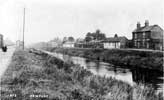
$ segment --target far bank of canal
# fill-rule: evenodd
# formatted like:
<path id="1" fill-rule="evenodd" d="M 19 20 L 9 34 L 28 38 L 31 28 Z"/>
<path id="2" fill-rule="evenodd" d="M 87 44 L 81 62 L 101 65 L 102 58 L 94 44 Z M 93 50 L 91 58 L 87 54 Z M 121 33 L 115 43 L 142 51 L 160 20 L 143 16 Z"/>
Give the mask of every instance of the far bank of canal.
<path id="1" fill-rule="evenodd" d="M 57 52 L 59 53 L 53 53 L 53 55 L 67 62 L 73 62 L 74 64 L 78 64 L 83 67 L 89 70 L 96 75 L 104 76 L 109 77 L 113 77 L 119 80 L 121 80 L 128 83 L 132 85 L 137 83 L 142 83 L 146 85 L 151 85 L 156 89 L 160 91 L 162 90 L 163 86 L 163 81 L 164 77 L 163 76 L 163 72 L 158 70 L 151 69 L 139 67 L 133 68 L 135 67 L 127 66 L 120 66 L 112 64 L 111 63 L 99 60 L 91 59 L 77 56 L 73 56 L 66 54 L 68 53 L 64 54 Z"/>
<path id="2" fill-rule="evenodd" d="M 97 60 L 110 63 L 114 65 L 125 67 L 136 68 L 144 68 L 156 70 L 163 71 L 163 54 L 164 52 L 160 51 L 141 50 L 125 49 L 95 49 L 87 48 L 89 49 L 81 48 L 54 48 L 49 50 L 49 51 L 54 52 L 65 54 L 73 56 L 76 56 L 90 59 Z"/>

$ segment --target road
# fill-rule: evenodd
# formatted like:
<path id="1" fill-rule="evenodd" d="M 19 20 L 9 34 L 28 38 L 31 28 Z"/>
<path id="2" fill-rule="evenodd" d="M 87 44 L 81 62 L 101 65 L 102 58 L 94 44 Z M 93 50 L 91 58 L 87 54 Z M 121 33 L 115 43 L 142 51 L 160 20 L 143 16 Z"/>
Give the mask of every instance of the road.
<path id="1" fill-rule="evenodd" d="M 11 60 L 11 58 L 15 50 L 15 47 L 14 46 L 10 46 L 10 48 L 9 46 L 7 52 L 2 52 L 1 48 L 0 51 L 0 79 L 7 68 Z"/>

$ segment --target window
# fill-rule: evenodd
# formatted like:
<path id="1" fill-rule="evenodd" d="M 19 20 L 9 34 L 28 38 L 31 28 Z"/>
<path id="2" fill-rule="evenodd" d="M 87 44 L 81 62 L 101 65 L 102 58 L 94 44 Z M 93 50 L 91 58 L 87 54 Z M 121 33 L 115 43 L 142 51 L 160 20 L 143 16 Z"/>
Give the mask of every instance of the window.
<path id="1" fill-rule="evenodd" d="M 135 40 L 137 38 L 137 34 L 135 32 L 134 37 Z"/>
<path id="2" fill-rule="evenodd" d="M 143 33 L 143 38 L 145 38 L 145 34 L 146 35 L 144 31 Z"/>
<path id="3" fill-rule="evenodd" d="M 146 47 L 149 48 L 149 43 L 147 41 Z"/>
<path id="4" fill-rule="evenodd" d="M 136 48 L 137 44 L 137 41 L 134 41 L 134 45 Z"/>
<path id="5" fill-rule="evenodd" d="M 145 40 L 143 40 L 142 43 L 143 47 L 145 47 Z"/>
<path id="6" fill-rule="evenodd" d="M 140 42 L 138 42 L 137 45 L 138 48 L 140 48 Z"/>

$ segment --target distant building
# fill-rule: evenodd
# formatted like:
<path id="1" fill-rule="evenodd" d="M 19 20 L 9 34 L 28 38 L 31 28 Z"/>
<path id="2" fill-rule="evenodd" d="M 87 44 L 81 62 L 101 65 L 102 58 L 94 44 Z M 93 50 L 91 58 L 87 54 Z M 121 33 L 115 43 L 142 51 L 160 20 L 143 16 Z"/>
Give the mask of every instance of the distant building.
<path id="1" fill-rule="evenodd" d="M 0 34 L 0 48 L 3 47 L 3 36 L 4 35 Z"/>
<path id="2" fill-rule="evenodd" d="M 119 37 L 118 37 L 116 33 L 115 36 L 110 38 L 107 38 L 103 43 L 104 48 L 106 49 L 119 48 L 126 48 L 127 46 L 128 40 L 125 36 Z"/>
<path id="3" fill-rule="evenodd" d="M 137 27 L 132 33 L 132 37 L 133 35 L 132 40 L 133 46 L 134 48 L 138 48 L 143 49 L 141 48 L 151 49 L 162 50 L 163 48 L 163 30 L 160 26 L 156 25 L 149 25 L 149 23 L 146 19 L 145 24 L 142 28 L 139 22 L 137 23 Z"/>
<path id="4" fill-rule="evenodd" d="M 23 48 L 23 41 L 17 40 L 16 43 L 16 47 Z"/>
<path id="5" fill-rule="evenodd" d="M 75 46 L 75 42 L 67 41 L 63 43 L 63 47 L 68 48 L 74 48 Z"/>

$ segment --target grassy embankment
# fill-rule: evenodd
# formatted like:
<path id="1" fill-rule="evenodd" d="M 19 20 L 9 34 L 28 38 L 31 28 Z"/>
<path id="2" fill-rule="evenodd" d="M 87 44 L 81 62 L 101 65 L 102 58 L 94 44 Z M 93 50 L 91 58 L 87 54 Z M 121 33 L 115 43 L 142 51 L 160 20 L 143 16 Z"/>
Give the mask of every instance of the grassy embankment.
<path id="1" fill-rule="evenodd" d="M 162 100 L 162 94 L 156 95 L 155 91 L 150 87 L 145 87 L 143 88 L 139 86 L 135 86 L 133 87 L 121 81 L 119 81 L 115 79 L 96 76 L 79 66 L 64 62 L 59 59 L 56 58 L 44 53 L 36 51 L 32 52 L 28 50 L 24 51 L 18 50 L 13 54 L 12 61 L 4 75 L 1 80 L 1 100 Z M 10 97 L 9 94 L 13 94 Z"/>
<path id="2" fill-rule="evenodd" d="M 115 65 L 120 66 L 134 68 L 140 67 L 143 68 L 147 68 L 157 70 L 163 71 L 163 53 L 161 52 L 144 51 L 130 50 L 111 49 L 110 50 L 104 49 L 78 49 L 72 48 L 74 49 L 68 48 L 56 48 L 52 49 L 48 49 L 52 52 L 57 52 L 66 54 L 74 56 L 78 56 L 87 58 L 97 60 L 99 60 L 111 63 Z"/>

